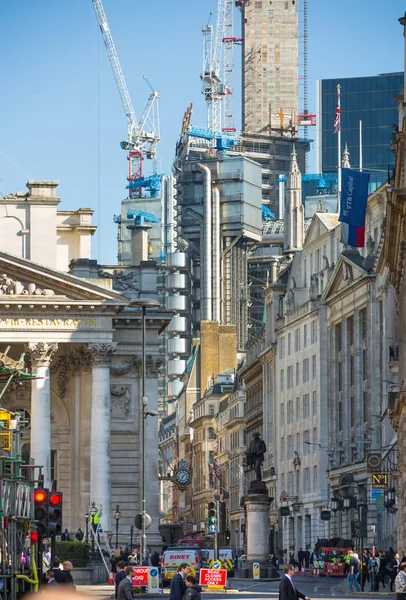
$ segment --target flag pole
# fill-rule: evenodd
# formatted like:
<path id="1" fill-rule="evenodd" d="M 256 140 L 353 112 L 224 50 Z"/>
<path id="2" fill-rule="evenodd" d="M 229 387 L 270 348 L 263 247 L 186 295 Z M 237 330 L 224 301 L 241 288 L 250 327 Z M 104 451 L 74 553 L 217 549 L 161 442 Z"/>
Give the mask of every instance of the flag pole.
<path id="1" fill-rule="evenodd" d="M 337 212 L 340 213 L 341 191 L 341 108 L 340 91 L 341 87 L 339 83 L 337 86 L 337 105 L 339 112 L 338 132 L 337 130 L 338 138 L 338 192 L 337 205 L 338 207 Z"/>
<path id="2" fill-rule="evenodd" d="M 362 137 L 362 120 L 360 120 L 359 123 L 359 148 L 360 146 L 359 155 L 359 168 L 360 172 L 362 172 L 363 166 L 363 156 Z"/>

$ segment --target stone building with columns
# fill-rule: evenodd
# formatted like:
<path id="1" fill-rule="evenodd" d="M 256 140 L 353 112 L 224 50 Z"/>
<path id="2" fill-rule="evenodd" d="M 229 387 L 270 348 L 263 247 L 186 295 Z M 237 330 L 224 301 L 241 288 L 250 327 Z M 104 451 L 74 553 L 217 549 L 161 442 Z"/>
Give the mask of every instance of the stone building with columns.
<path id="1" fill-rule="evenodd" d="M 399 503 L 397 547 L 401 550 L 406 547 L 406 391 L 406 285 L 405 262 L 406 238 L 406 167 L 406 106 L 405 102 L 406 94 L 406 12 L 399 22 L 403 29 L 404 45 L 404 88 L 396 99 L 398 103 L 398 121 L 391 144 L 396 156 L 396 165 L 393 179 L 388 181 L 386 222 L 383 240 L 383 246 L 378 267 L 380 272 L 384 277 L 388 275 L 395 290 L 396 298 L 396 315 L 397 319 L 396 338 L 398 342 L 396 350 L 391 357 L 392 374 L 399 385 L 393 388 L 395 399 L 388 412 L 398 437 L 399 462 L 397 474 L 396 489 Z"/>
<path id="2" fill-rule="evenodd" d="M 28 181 L 28 191 L 0 198 L 0 347 L 10 346 L 9 355 L 16 359 L 24 352 L 29 370 L 39 377 L 29 385 L 10 388 L 1 403 L 9 411 L 21 411 L 23 415 L 22 450 L 24 460 L 41 465 L 46 487 L 56 480 L 58 489 L 64 494 L 64 526 L 70 530 L 83 529 L 91 501 L 103 505 L 102 525 L 104 530 L 113 529 L 112 509 L 120 505 L 119 542 L 126 546 L 135 514 L 141 511 L 140 471 L 144 467 L 140 447 L 141 313 L 134 303 L 141 298 L 157 299 L 157 269 L 154 261 L 143 261 L 123 267 L 98 265 L 90 256 L 91 238 L 96 228 L 91 224 L 92 210 L 58 211 L 57 181 Z M 145 419 L 145 496 L 152 523 L 147 535 L 147 546 L 162 547 L 159 532 L 158 459 L 158 424 L 152 416 Z M 171 315 L 158 309 L 146 312 L 146 392 L 149 410 L 158 410 L 158 373 L 164 359 L 159 353 L 159 335 L 169 322 Z"/>

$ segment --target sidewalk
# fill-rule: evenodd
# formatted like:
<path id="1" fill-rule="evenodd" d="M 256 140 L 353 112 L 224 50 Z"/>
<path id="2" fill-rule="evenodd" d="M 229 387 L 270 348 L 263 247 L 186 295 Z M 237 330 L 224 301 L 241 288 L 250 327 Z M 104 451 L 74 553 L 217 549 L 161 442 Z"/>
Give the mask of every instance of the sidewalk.
<path id="1" fill-rule="evenodd" d="M 364 592 L 350 591 L 349 586 L 347 582 L 343 580 L 331 589 L 334 589 L 334 594 L 341 595 L 354 595 L 363 597 L 367 596 L 368 597 L 396 597 L 396 592 L 370 592 L 370 586 L 367 582 Z"/>

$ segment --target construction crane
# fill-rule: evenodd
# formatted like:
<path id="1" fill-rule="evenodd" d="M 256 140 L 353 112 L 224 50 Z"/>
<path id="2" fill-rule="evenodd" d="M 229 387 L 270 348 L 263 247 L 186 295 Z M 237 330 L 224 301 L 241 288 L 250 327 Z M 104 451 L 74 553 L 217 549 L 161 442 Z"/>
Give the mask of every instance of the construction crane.
<path id="1" fill-rule="evenodd" d="M 158 92 L 154 90 L 144 75 L 151 90 L 146 106 L 138 123 L 118 57 L 103 6 L 102 0 L 92 0 L 93 5 L 116 83 L 127 119 L 128 129 L 127 140 L 121 142 L 121 148 L 129 151 L 128 156 L 129 165 L 128 170 L 128 183 L 141 179 L 143 175 L 142 166 L 143 156 L 153 160 L 156 156 L 156 146 L 160 139 L 158 103 Z M 141 193 L 141 188 L 130 188 L 130 198 L 137 198 Z"/>
<path id="2" fill-rule="evenodd" d="M 226 0 L 218 0 L 216 23 L 216 27 L 213 36 L 213 27 L 210 22 L 202 29 L 203 35 L 203 67 L 201 76 L 202 82 L 202 92 L 207 103 L 207 129 L 214 134 L 220 133 L 221 129 L 221 102 L 226 93 L 225 85 L 220 79 L 220 65 L 224 32 Z"/>
<path id="3" fill-rule="evenodd" d="M 234 114 L 234 45 L 241 45 L 243 39 L 234 36 L 234 0 L 226 0 L 225 4 L 224 21 L 224 36 L 222 40 L 224 46 L 223 65 L 223 78 L 225 87 L 224 108 L 224 124 L 222 130 L 227 134 L 231 135 L 236 132 Z"/>

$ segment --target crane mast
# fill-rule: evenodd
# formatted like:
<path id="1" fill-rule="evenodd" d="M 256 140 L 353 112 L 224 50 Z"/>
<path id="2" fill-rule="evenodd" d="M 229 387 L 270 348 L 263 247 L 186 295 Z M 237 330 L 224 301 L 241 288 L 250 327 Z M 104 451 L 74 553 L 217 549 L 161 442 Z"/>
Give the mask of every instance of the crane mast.
<path id="1" fill-rule="evenodd" d="M 224 19 L 224 36 L 222 40 L 224 45 L 223 76 L 225 87 L 224 110 L 224 122 L 223 131 L 227 134 L 233 134 L 236 132 L 234 115 L 234 44 L 242 44 L 242 38 L 234 37 L 234 0 L 226 0 Z"/>
<path id="2" fill-rule="evenodd" d="M 130 184 L 143 176 L 142 168 L 143 154 L 148 158 L 156 158 L 156 146 L 160 139 L 158 104 L 158 92 L 153 90 L 148 81 L 147 82 L 151 90 L 147 104 L 138 123 L 125 80 L 103 6 L 102 0 L 92 0 L 92 2 L 115 80 L 127 120 L 128 132 L 127 140 L 120 143 L 122 149 L 129 150 L 128 159 L 128 180 Z M 130 197 L 138 197 L 141 193 L 141 188 L 134 189 L 130 187 Z"/>

